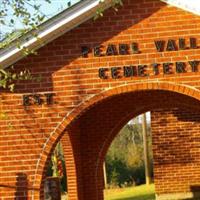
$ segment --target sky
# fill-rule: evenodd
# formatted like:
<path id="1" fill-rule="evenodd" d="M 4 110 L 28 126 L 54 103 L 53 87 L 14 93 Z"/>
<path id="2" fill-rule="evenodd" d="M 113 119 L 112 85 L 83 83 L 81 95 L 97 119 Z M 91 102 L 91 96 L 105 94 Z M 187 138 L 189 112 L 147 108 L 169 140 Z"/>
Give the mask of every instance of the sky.
<path id="1" fill-rule="evenodd" d="M 167 2 L 173 5 L 175 5 L 181 8 L 186 8 L 188 10 L 195 12 L 195 13 L 200 15 L 200 0 L 163 0 L 161 1 Z"/>
<path id="2" fill-rule="evenodd" d="M 48 3 L 44 0 L 32 0 L 29 2 L 36 2 L 37 4 L 41 4 L 41 6 L 40 11 L 46 15 L 47 17 L 46 19 L 51 17 L 55 15 L 65 9 L 69 7 L 68 3 L 71 2 L 71 5 L 73 5 L 80 1 L 81 0 L 50 0 L 51 2 L 50 4 Z M 8 15 L 5 19 L 4 17 L 5 23 L 5 25 L 0 25 L 0 40 L 3 39 L 4 35 L 7 33 L 17 29 L 23 28 L 22 24 L 20 23 L 20 19 L 16 19 L 15 17 L 15 22 L 14 26 L 10 27 L 9 28 L 8 24 L 11 18 L 13 18 L 12 8 L 9 8 L 7 13 Z M 1 3 L 5 0 L 0 0 L 0 8 L 2 9 L 3 4 Z M 30 13 L 34 11 L 33 10 L 31 7 L 27 6 L 28 10 L 29 8 Z M 10 0 L 6 0 L 8 1 Z"/>

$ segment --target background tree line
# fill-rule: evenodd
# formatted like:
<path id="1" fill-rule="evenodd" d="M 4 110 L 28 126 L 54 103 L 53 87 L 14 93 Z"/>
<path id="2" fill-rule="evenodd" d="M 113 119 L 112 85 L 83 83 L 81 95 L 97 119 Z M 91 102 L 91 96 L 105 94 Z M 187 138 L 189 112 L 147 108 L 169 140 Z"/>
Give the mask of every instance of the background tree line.
<path id="1" fill-rule="evenodd" d="M 145 169 L 143 145 L 142 123 L 135 120 L 135 121 L 127 124 L 123 127 L 112 143 L 109 149 L 106 157 L 106 161 L 107 181 L 109 187 L 123 187 L 142 184 L 145 183 Z M 151 177 L 153 177 L 153 161 L 151 143 L 151 134 L 150 125 L 148 122 L 147 126 L 148 138 L 147 137 L 148 143 L 149 154 L 150 162 L 150 167 Z"/>

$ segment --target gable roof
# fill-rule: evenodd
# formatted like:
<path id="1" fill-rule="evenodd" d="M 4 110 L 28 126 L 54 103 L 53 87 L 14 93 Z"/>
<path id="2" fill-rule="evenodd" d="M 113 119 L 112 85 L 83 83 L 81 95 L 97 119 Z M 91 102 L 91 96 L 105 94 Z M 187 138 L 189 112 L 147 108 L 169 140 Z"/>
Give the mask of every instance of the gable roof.
<path id="1" fill-rule="evenodd" d="M 21 48 L 17 48 L 16 41 L 13 41 L 10 45 L 5 48 L 0 50 L 0 67 L 6 68 L 11 65 L 25 56 L 22 52 L 23 48 L 33 49 L 37 49 L 52 41 L 60 36 L 76 27 L 91 18 L 96 14 L 97 9 L 101 8 L 105 9 L 109 8 L 112 4 L 112 0 L 100 1 L 102 0 L 81 0 L 81 1 L 69 9 L 67 9 L 47 21 L 39 26 L 39 29 L 35 31 L 31 31 L 24 35 L 19 38 L 21 44 Z M 200 6 L 197 6 L 198 2 L 195 0 L 160 0 L 169 4 L 183 9 L 194 13 L 200 15 Z M 37 37 L 32 36 L 37 33 Z"/>

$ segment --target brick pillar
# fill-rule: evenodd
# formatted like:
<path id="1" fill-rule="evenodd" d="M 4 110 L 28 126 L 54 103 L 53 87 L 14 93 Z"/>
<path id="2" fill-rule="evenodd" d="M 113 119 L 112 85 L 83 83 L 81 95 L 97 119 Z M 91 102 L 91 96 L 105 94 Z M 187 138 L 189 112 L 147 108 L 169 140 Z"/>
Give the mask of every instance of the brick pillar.
<path id="1" fill-rule="evenodd" d="M 182 109 L 164 110 L 156 110 L 151 113 L 153 144 L 154 166 L 155 183 L 157 200 L 163 199 L 161 200 L 185 199 L 189 198 L 194 199 L 200 199 L 200 113 L 196 113 L 191 111 L 186 110 Z"/>
<path id="2" fill-rule="evenodd" d="M 68 194 L 68 198 L 71 200 L 81 200 L 83 199 L 82 195 L 82 183 L 81 164 L 81 157 L 80 152 L 81 154 L 80 145 L 80 134 L 79 130 L 78 125 L 74 126 L 69 130 L 65 132 L 61 139 L 65 160 L 66 168 L 67 180 Z"/>
<path id="3" fill-rule="evenodd" d="M 82 163 L 83 169 L 83 177 L 84 185 L 83 189 L 84 193 L 84 200 L 102 200 L 104 199 L 103 194 L 104 185 L 103 178 L 103 165 L 97 166 L 97 153 L 96 155 L 92 153 L 88 155 L 87 160 L 85 156 L 83 156 L 84 163 Z M 96 160 L 95 158 L 96 157 Z"/>

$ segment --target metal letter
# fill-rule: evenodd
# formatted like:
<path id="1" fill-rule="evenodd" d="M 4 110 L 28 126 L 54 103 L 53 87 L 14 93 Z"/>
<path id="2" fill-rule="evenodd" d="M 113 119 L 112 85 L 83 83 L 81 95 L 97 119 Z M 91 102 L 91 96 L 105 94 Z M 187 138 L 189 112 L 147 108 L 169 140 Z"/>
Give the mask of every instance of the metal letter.
<path id="1" fill-rule="evenodd" d="M 129 77 L 134 76 L 134 66 L 124 66 L 124 75 L 125 77 Z"/>
<path id="2" fill-rule="evenodd" d="M 169 67 L 173 64 L 171 63 L 163 63 L 163 73 L 166 74 L 171 74 L 172 72 L 171 71 L 171 67 Z"/>
<path id="3" fill-rule="evenodd" d="M 185 39 L 181 38 L 179 38 L 179 49 L 181 50 L 185 50 L 186 48 Z"/>
<path id="4" fill-rule="evenodd" d="M 145 73 L 146 71 L 147 66 L 145 65 L 139 65 L 138 68 L 138 76 L 142 76 L 142 77 L 147 76 L 149 75 Z"/>
<path id="5" fill-rule="evenodd" d="M 166 50 L 169 51 L 176 51 L 177 50 L 175 41 L 173 40 L 169 40 L 167 44 L 167 46 Z"/>
<path id="6" fill-rule="evenodd" d="M 40 105 L 42 104 L 42 100 L 39 94 L 37 96 L 36 94 L 34 95 L 33 96 L 35 103 L 35 104 Z"/>
<path id="7" fill-rule="evenodd" d="M 176 72 L 179 73 L 185 73 L 186 72 L 185 67 L 185 63 L 183 62 L 176 62 Z"/>
<path id="8" fill-rule="evenodd" d="M 117 67 L 112 67 L 111 70 L 111 74 L 113 79 L 117 79 L 120 78 L 119 75 L 119 71 L 117 71 L 121 68 Z"/>
<path id="9" fill-rule="evenodd" d="M 107 56 L 112 55 L 116 55 L 117 53 L 116 46 L 111 44 L 109 45 L 108 45 L 106 53 Z"/>
<path id="10" fill-rule="evenodd" d="M 158 69 L 159 65 L 160 64 L 154 63 L 153 65 L 152 63 L 154 75 L 159 75 L 159 67 Z"/>
<path id="11" fill-rule="evenodd" d="M 119 54 L 121 55 L 125 55 L 129 54 L 128 49 L 128 45 L 126 44 L 119 44 Z"/>
<path id="12" fill-rule="evenodd" d="M 160 52 L 164 51 L 165 41 L 161 40 L 162 41 L 154 41 L 157 51 Z"/>
<path id="13" fill-rule="evenodd" d="M 196 38 L 190 38 L 190 47 L 193 49 L 199 48 L 197 46 L 197 42 Z"/>
<path id="14" fill-rule="evenodd" d="M 138 45 L 137 43 L 132 43 L 131 47 L 132 49 L 132 53 L 135 54 L 139 54 L 139 50 Z"/>
<path id="15" fill-rule="evenodd" d="M 100 68 L 99 71 L 99 77 L 102 79 L 107 79 L 108 78 L 105 73 L 105 72 L 109 70 L 106 68 Z"/>
<path id="16" fill-rule="evenodd" d="M 101 45 L 94 47 L 94 55 L 95 57 L 99 57 L 102 56 L 101 51 Z"/>
<path id="17" fill-rule="evenodd" d="M 199 61 L 190 61 L 187 63 L 189 63 L 192 69 L 192 72 L 198 72 L 198 69 Z"/>

